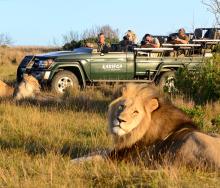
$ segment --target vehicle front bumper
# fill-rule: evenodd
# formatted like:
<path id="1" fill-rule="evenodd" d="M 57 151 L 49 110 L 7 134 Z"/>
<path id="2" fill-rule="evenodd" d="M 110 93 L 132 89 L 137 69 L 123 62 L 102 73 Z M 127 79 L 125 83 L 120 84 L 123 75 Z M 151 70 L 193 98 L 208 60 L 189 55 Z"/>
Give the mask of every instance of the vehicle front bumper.
<path id="1" fill-rule="evenodd" d="M 24 68 L 20 68 L 18 72 L 17 73 L 17 79 L 18 77 L 20 81 L 22 80 L 23 76 L 23 74 L 30 74 L 36 78 L 40 83 L 45 83 L 49 82 L 50 74 L 51 76 L 51 71 L 49 70 L 33 70 L 29 69 L 29 70 Z"/>
<path id="2" fill-rule="evenodd" d="M 51 72 L 52 71 L 44 70 L 42 71 L 30 71 L 30 74 L 34 76 L 34 77 L 40 81 L 47 81 L 49 79 Z"/>
<path id="3" fill-rule="evenodd" d="M 32 70 L 28 73 L 30 74 L 36 78 L 41 84 L 46 84 L 50 82 L 49 77 L 50 79 L 51 71 L 47 70 L 40 70 L 34 71 Z"/>

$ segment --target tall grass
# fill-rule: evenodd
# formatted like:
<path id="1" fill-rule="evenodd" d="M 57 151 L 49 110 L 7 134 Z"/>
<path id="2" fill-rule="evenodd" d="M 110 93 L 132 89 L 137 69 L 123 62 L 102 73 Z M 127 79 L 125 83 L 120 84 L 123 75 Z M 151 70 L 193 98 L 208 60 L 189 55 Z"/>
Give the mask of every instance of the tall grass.
<path id="1" fill-rule="evenodd" d="M 71 164 L 70 159 L 84 155 L 97 150 L 112 148 L 111 138 L 106 134 L 107 124 L 106 114 L 108 105 L 112 97 L 111 93 L 105 93 L 106 89 L 101 88 L 97 89 L 91 88 L 84 91 L 80 92 L 74 96 L 68 96 L 62 101 L 47 101 L 25 100 L 18 102 L 14 102 L 9 98 L 1 99 L 0 106 L 0 186 L 19 187 L 123 187 L 129 186 L 134 187 L 212 187 L 220 186 L 220 178 L 218 172 L 207 172 L 200 170 L 193 170 L 183 167 L 179 169 L 164 166 L 157 169 L 152 169 L 145 166 L 137 166 L 127 163 L 106 163 L 102 162 L 98 163 Z M 215 133 L 219 131 L 220 124 L 210 125 L 212 119 L 217 117 L 220 112 L 220 108 L 219 103 L 211 104 L 207 104 L 205 108 L 199 109 L 190 103 L 180 102 L 182 100 L 177 98 L 174 102 L 182 108 L 193 118 L 205 122 L 201 128 L 212 133 L 214 127 L 216 128 Z"/>
<path id="2" fill-rule="evenodd" d="M 59 48 L 40 47 L 16 47 L 0 46 L 0 65 L 17 64 L 22 60 L 24 56 L 29 54 L 29 55 L 33 54 L 31 55 L 47 52 L 57 50 L 59 50 Z"/>
<path id="3" fill-rule="evenodd" d="M 209 172 L 201 170 L 194 170 L 184 167 L 178 169 L 174 167 L 162 166 L 155 169 L 144 166 L 138 166 L 128 163 L 113 163 L 109 162 L 72 164 L 70 160 L 73 158 L 84 155 L 97 150 L 112 148 L 111 138 L 106 134 L 107 126 L 107 108 L 117 89 L 105 85 L 99 88 L 90 88 L 72 95 L 71 92 L 66 94 L 61 100 L 39 101 L 35 100 L 23 100 L 19 102 L 13 101 L 10 97 L 0 99 L 0 187 L 106 187 L 220 187 L 220 174 L 217 172 Z M 186 102 L 180 97 L 173 99 L 175 104 L 186 111 L 198 124 L 203 131 L 210 132 L 219 133 L 220 121 L 220 106 L 219 102 L 207 104 L 205 107 L 196 106 L 192 101 Z M 0 66 L 7 72 L 0 72 L 0 76 L 6 80 L 12 82 L 15 77 L 16 65 L 9 66 L 7 65 Z"/>
<path id="4" fill-rule="evenodd" d="M 22 46 L 18 47 L 0 46 L 0 80 L 3 80 L 9 82 L 15 80 L 16 76 L 16 71 L 18 66 L 23 58 L 27 55 L 33 54 L 32 55 L 49 52 L 49 51 L 60 50 L 59 48 L 41 47 L 34 47 L 29 46 L 29 47 Z"/>

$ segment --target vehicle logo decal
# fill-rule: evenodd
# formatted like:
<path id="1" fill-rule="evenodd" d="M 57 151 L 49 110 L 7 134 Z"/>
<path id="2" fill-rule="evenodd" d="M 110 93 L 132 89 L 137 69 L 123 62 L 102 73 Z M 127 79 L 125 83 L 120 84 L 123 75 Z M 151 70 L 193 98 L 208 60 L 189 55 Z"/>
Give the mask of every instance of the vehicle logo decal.
<path id="1" fill-rule="evenodd" d="M 122 64 L 105 64 L 101 67 L 105 70 L 111 70 L 109 71 L 113 70 L 113 71 L 122 69 Z"/>

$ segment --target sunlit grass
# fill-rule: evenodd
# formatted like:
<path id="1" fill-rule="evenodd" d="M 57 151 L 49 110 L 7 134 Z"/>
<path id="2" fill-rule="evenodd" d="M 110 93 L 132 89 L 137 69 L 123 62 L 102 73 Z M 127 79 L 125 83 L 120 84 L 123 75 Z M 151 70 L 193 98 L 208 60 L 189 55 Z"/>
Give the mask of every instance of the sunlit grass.
<path id="1" fill-rule="evenodd" d="M 154 187 L 213 187 L 220 186 L 220 178 L 218 172 L 207 172 L 200 170 L 193 170 L 183 167 L 179 169 L 164 166 L 157 169 L 153 169 L 145 166 L 137 166 L 127 163 L 107 163 L 103 162 L 97 163 L 71 164 L 70 159 L 81 156 L 100 149 L 107 149 L 112 148 L 111 139 L 106 133 L 107 121 L 106 116 L 108 104 L 112 98 L 103 94 L 102 90 L 94 90 L 93 88 L 81 92 L 74 96 L 68 96 L 63 102 L 44 102 L 32 100 L 26 100 L 16 103 L 9 98 L 1 100 L 0 107 L 0 186 L 7 186 L 12 187 L 16 186 L 27 187 L 45 187 L 49 186 L 56 187 L 70 187 L 74 184 L 74 187 L 124 187 L 128 186 L 135 187 L 147 186 Z M 219 104 L 207 105 L 203 112 L 208 117 L 214 106 Z M 193 106 L 187 110 L 191 110 L 194 117 L 199 116 Z M 203 129 L 206 130 L 206 125 L 204 125 Z M 219 113 L 215 111 L 216 116 Z"/>
<path id="2" fill-rule="evenodd" d="M 16 79 L 16 73 L 18 65 L 8 64 L 10 65 L 5 66 L 7 65 L 0 65 L 0 80 L 6 81 L 8 82 L 12 81 Z"/>
<path id="3" fill-rule="evenodd" d="M 21 61 L 25 56 L 26 55 L 43 53 L 54 50 L 55 49 L 50 48 L 40 47 L 9 47 L 3 46 L 5 47 L 0 46 L 0 79 L 6 81 L 11 82 L 9 81 L 15 80 L 16 76 L 16 72 L 17 68 Z M 56 50 L 58 50 L 57 48 Z"/>
<path id="4" fill-rule="evenodd" d="M 107 149 L 112 148 L 111 138 L 106 134 L 107 126 L 107 108 L 117 89 L 107 85 L 97 88 L 93 87 L 77 93 L 73 95 L 72 93 L 66 93 L 62 100 L 43 101 L 27 100 L 16 102 L 9 98 L 0 99 L 0 187 L 107 187 L 212 187 L 220 187 L 220 174 L 217 172 L 210 172 L 182 167 L 180 169 L 165 166 L 154 169 L 150 167 L 121 162 L 117 163 L 106 162 L 92 163 L 72 164 L 70 159 L 81 156 L 100 149 Z M 204 107 L 194 105 L 193 101 L 184 101 L 179 97 L 173 100 L 175 104 L 185 110 L 204 131 L 219 133 L 220 123 L 220 103 L 208 104 Z M 14 82 L 17 65 L 9 64 L 0 66 L 0 78 L 8 82 Z"/>

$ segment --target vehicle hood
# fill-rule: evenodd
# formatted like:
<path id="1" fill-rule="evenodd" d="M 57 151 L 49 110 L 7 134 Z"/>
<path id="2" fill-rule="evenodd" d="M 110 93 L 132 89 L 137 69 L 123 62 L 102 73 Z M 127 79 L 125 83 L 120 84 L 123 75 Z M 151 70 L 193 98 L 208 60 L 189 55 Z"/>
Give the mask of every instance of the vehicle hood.
<path id="1" fill-rule="evenodd" d="M 48 59 L 46 58 L 59 59 L 67 59 L 71 58 L 75 59 L 74 58 L 78 59 L 79 58 L 83 58 L 90 57 L 92 52 L 92 49 L 83 47 L 81 48 L 76 49 L 73 51 L 59 51 L 51 52 L 43 54 L 36 55 L 35 57 L 40 58 L 44 58 Z"/>
<path id="2" fill-rule="evenodd" d="M 62 56 L 74 54 L 73 51 L 54 51 L 56 52 L 51 52 L 43 54 L 39 54 L 34 57 L 41 57 L 50 58 L 54 58 Z"/>

